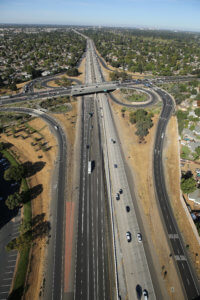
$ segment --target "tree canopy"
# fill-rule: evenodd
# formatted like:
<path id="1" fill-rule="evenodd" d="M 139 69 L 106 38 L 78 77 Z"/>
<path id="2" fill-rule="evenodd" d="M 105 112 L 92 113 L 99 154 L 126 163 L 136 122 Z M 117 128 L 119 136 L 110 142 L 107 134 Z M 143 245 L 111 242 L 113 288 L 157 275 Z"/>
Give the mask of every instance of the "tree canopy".
<path id="1" fill-rule="evenodd" d="M 129 119 L 132 124 L 136 124 L 136 127 L 137 129 L 135 133 L 139 136 L 140 139 L 144 139 L 143 138 L 148 135 L 149 131 L 149 129 L 153 126 L 153 122 L 151 118 L 153 116 L 145 110 L 143 109 L 139 109 L 134 112 L 131 112 L 129 115 Z"/>
<path id="2" fill-rule="evenodd" d="M 16 208 L 17 207 L 19 207 L 22 202 L 22 198 L 21 196 L 18 192 L 14 192 L 16 193 L 9 195 L 5 202 L 5 203 L 10 210 L 12 210 Z"/>
<path id="3" fill-rule="evenodd" d="M 183 193 L 188 194 L 194 192 L 196 189 L 196 182 L 194 178 L 192 177 L 188 178 L 182 178 L 181 181 L 181 189 Z"/>
<path id="4" fill-rule="evenodd" d="M 21 165 L 17 166 L 10 166 L 4 173 L 4 179 L 8 181 L 10 180 L 19 181 L 23 178 L 24 174 L 24 167 Z"/>

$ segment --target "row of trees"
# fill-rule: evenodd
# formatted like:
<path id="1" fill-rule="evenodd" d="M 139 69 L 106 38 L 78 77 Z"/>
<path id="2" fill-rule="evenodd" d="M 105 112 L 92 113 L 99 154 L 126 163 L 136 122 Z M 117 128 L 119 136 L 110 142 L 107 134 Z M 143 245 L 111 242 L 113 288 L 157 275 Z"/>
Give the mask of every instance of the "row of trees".
<path id="1" fill-rule="evenodd" d="M 190 74 L 194 74 L 198 75 L 200 70 L 200 63 L 198 58 L 200 54 L 199 45 L 200 35 L 179 33 L 159 31 L 152 31 L 125 29 L 124 30 L 118 29 L 103 29 L 95 30 L 90 29 L 85 31 L 85 33 L 93 38 L 98 50 L 107 62 L 109 62 L 113 67 L 127 69 L 132 72 L 151 72 L 155 75 L 169 76 L 173 74 L 178 74 L 183 75 Z"/>
<path id="2" fill-rule="evenodd" d="M 123 81 L 129 79 L 131 79 L 131 75 L 130 75 L 125 72 L 121 72 L 115 71 L 109 74 L 111 81 L 115 81 L 119 80 Z"/>
<path id="3" fill-rule="evenodd" d="M 76 67 L 85 50 L 86 44 L 86 40 L 72 31 L 70 30 L 57 30 L 53 32 L 44 32 L 39 31 L 33 34 L 31 33 L 28 34 L 23 32 L 19 33 L 5 32 L 5 34 L 0 37 L 0 57 L 2 57 L 2 62 L 3 66 L 0 72 L 0 88 L 4 81 L 11 89 L 16 89 L 16 84 L 25 80 L 27 80 L 23 72 L 26 72 L 30 77 L 32 79 L 40 76 L 42 71 L 47 70 L 54 74 L 65 71 L 68 66 L 68 71 L 73 76 L 77 76 L 77 71 Z"/>

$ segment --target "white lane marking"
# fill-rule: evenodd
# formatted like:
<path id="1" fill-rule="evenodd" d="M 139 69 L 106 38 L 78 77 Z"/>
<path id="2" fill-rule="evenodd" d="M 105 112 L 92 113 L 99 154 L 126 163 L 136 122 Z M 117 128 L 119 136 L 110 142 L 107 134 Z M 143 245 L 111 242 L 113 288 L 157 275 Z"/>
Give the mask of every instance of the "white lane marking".
<path id="1" fill-rule="evenodd" d="M 12 280 L 14 278 L 10 277 L 8 278 L 3 278 L 4 281 Z"/>
<path id="2" fill-rule="evenodd" d="M 187 277 L 187 282 L 189 286 L 190 284 L 190 282 L 188 278 Z"/>
<path id="3" fill-rule="evenodd" d="M 10 285 L 1 285 L 0 287 L 10 287 Z"/>

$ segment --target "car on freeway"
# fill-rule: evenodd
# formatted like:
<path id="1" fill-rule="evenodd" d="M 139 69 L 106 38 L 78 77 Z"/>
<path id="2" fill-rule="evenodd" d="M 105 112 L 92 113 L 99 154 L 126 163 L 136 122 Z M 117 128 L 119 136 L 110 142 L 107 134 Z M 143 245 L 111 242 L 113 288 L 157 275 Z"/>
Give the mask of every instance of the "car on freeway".
<path id="1" fill-rule="evenodd" d="M 114 168 L 117 168 L 117 164 L 114 164 Z"/>
<path id="2" fill-rule="evenodd" d="M 136 290 L 137 298 L 140 299 L 141 299 L 142 295 L 142 287 L 138 284 L 137 283 Z"/>
<path id="3" fill-rule="evenodd" d="M 86 148 L 89 149 L 89 145 L 87 143 Z"/>
<path id="4" fill-rule="evenodd" d="M 126 232 L 126 237 L 128 242 L 131 242 L 131 234 L 128 230 L 128 232 Z"/>
<path id="5" fill-rule="evenodd" d="M 144 300 L 147 300 L 148 298 L 148 292 L 145 288 L 143 291 Z"/>
<path id="6" fill-rule="evenodd" d="M 128 206 L 126 206 L 126 211 L 129 212 L 130 212 L 130 207 Z"/>
<path id="7" fill-rule="evenodd" d="M 116 200 L 120 200 L 120 196 L 119 193 L 116 193 Z"/>
<path id="8" fill-rule="evenodd" d="M 137 233 L 137 238 L 139 242 L 142 242 L 142 237 L 141 233 Z"/>
<path id="9" fill-rule="evenodd" d="M 120 188 L 119 191 L 120 194 L 124 193 L 123 192 L 122 188 Z"/>

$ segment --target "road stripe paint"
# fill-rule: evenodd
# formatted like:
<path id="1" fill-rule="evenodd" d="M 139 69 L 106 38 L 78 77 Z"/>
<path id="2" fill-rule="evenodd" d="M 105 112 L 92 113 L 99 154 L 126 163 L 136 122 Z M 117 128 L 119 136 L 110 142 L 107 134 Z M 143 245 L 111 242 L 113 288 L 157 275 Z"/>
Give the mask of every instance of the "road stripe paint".
<path id="1" fill-rule="evenodd" d="M 64 291 L 65 293 L 69 291 L 69 276 L 71 269 L 71 264 L 72 246 L 73 229 L 74 219 L 74 203 L 72 202 L 67 202 L 66 205 L 66 219 L 65 238 L 65 266 L 64 285 Z"/>

